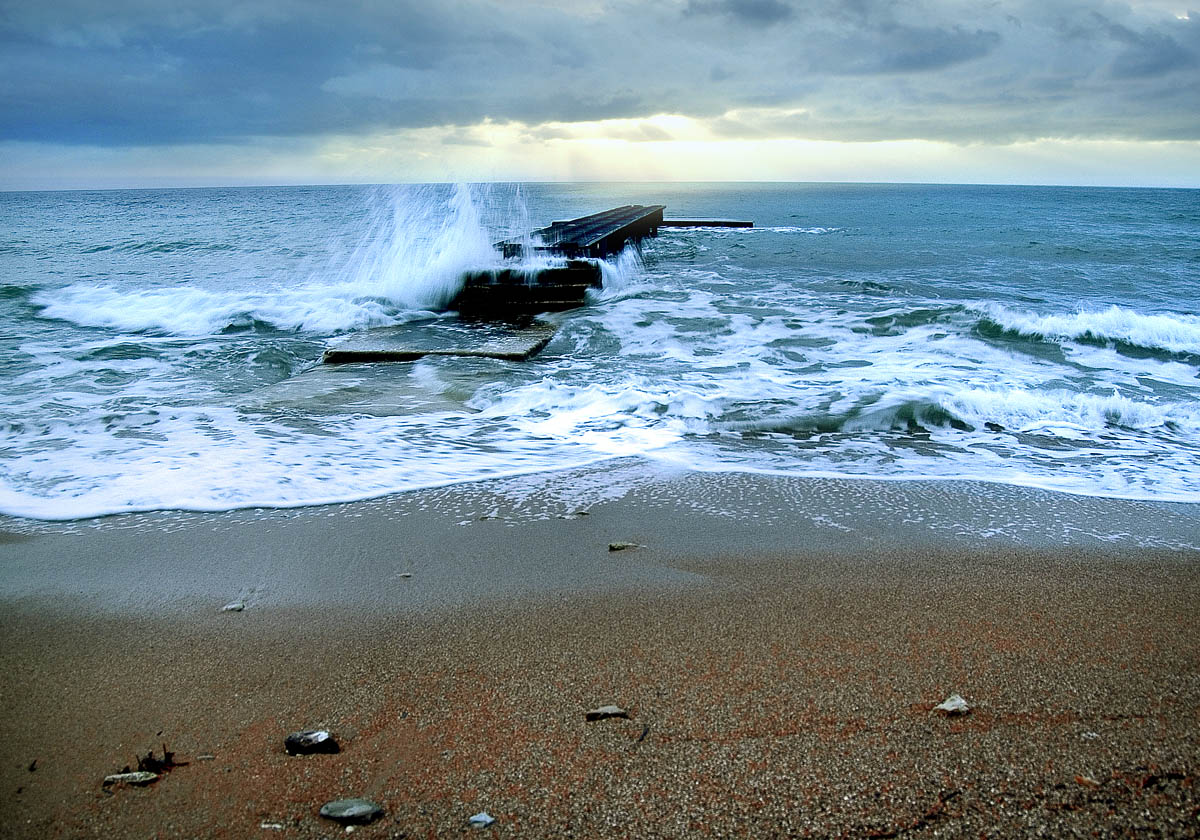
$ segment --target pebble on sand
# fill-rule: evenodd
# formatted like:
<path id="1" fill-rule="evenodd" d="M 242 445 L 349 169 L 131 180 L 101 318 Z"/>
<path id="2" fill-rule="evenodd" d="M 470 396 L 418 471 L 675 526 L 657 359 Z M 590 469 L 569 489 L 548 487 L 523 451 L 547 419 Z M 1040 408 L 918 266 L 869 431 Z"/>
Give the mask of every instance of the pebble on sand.
<path id="1" fill-rule="evenodd" d="M 947 716 L 958 716 L 970 713 L 970 707 L 963 697 L 958 694 L 953 694 L 942 703 L 934 707 L 934 710 L 942 713 Z"/>
<path id="2" fill-rule="evenodd" d="M 331 801 L 322 806 L 319 812 L 321 816 L 344 825 L 365 824 L 372 822 L 382 816 L 384 812 L 382 807 L 368 800 L 359 798 L 350 798 Z"/>
<path id="3" fill-rule="evenodd" d="M 625 551 L 624 550 L 640 548 L 640 544 L 629 542 L 610 542 L 607 549 L 611 552 Z"/>
<path id="4" fill-rule="evenodd" d="M 484 810 L 468 818 L 468 824 L 473 828 L 485 828 L 495 822 L 495 819 Z"/>
<path id="5" fill-rule="evenodd" d="M 585 712 L 585 720 L 589 722 L 603 720 L 611 718 L 629 718 L 628 712 L 619 706 L 613 705 L 605 705 Z"/>
<path id="6" fill-rule="evenodd" d="M 146 771 L 137 771 L 113 774 L 105 777 L 103 784 L 106 786 L 114 784 L 126 784 L 138 786 L 144 786 L 156 781 L 160 778 L 158 774 Z"/>
<path id="7" fill-rule="evenodd" d="M 322 753 L 331 754 L 340 752 L 340 745 L 331 733 L 326 730 L 310 730 L 290 733 L 284 741 L 285 751 L 290 755 L 304 755 Z"/>
<path id="8" fill-rule="evenodd" d="M 244 602 L 240 601 L 235 601 L 230 603 L 229 603 L 222 607 L 222 612 L 240 612 L 245 610 L 246 606 Z"/>

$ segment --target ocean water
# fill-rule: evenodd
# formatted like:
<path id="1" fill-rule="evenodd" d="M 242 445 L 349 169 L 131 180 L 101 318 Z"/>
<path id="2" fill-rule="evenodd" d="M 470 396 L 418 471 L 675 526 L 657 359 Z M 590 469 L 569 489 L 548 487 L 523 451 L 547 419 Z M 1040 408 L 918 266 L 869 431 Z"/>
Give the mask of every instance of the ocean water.
<path id="1" fill-rule="evenodd" d="M 1103 497 L 1200 503 L 1200 191 L 915 185 L 583 184 L 201 189 L 0 194 L 0 513 L 42 519 L 76 519 L 132 510 L 292 507 L 376 497 L 410 489 L 640 458 L 677 470 L 882 479 L 969 479 Z M 544 353 L 527 362 L 448 358 L 322 371 L 319 356 L 328 342 L 353 331 L 439 318 L 463 271 L 500 263 L 491 243 L 541 225 L 627 203 L 664 203 L 668 216 L 752 218 L 755 229 L 667 229 L 605 265 L 605 285 L 584 308 L 552 316 L 562 328 Z"/>

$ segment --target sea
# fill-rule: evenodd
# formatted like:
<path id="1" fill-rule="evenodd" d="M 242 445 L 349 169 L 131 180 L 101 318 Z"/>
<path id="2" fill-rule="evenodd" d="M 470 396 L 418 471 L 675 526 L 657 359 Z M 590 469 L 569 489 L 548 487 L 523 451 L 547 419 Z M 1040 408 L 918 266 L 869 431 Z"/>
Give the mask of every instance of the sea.
<path id="1" fill-rule="evenodd" d="M 0 513 L 39 520 L 78 520 L 131 511 L 291 508 L 384 497 L 412 490 L 588 467 L 617 483 L 629 459 L 675 471 L 897 481 L 975 481 L 1107 498 L 1200 503 L 1200 190 L 864 184 L 590 183 L 281 187 L 0 193 Z M 666 205 L 666 217 L 751 219 L 754 228 L 669 228 L 604 263 L 604 283 L 581 308 L 548 316 L 560 329 L 545 350 L 527 362 L 446 357 L 328 370 L 320 364 L 324 347 L 358 331 L 443 320 L 464 272 L 503 263 L 493 243 L 550 223 L 632 203 Z"/>

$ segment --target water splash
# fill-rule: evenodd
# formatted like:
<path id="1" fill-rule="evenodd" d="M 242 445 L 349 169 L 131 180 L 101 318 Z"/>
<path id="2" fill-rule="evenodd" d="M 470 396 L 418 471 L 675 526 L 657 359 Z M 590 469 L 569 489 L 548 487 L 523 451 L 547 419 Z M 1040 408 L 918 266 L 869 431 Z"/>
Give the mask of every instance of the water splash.
<path id="1" fill-rule="evenodd" d="M 443 185 L 390 186 L 377 188 L 369 197 L 368 221 L 363 234 L 339 274 L 342 291 L 359 296 L 359 300 L 382 300 L 410 310 L 443 309 L 460 289 L 464 271 L 498 267 L 502 260 L 482 220 L 480 203 L 471 185 L 457 184 L 449 188 Z"/>

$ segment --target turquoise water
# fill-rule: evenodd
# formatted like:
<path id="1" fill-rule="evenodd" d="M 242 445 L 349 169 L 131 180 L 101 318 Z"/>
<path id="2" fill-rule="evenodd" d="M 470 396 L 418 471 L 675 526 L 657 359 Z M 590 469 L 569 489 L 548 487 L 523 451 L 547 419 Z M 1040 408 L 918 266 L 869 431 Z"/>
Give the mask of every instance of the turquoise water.
<path id="1" fill-rule="evenodd" d="M 1200 191 L 904 185 L 533 185 L 264 188 L 0 194 L 0 512 L 46 519 L 82 518 L 116 511 L 310 505 L 501 475 L 548 471 L 634 455 L 680 469 L 894 479 L 972 479 L 1124 498 L 1200 502 Z M 665 203 L 668 216 L 748 218 L 755 229 L 668 229 L 605 266 L 605 286 L 585 308 L 555 316 L 562 329 L 546 351 L 527 363 L 442 358 L 362 370 L 331 383 L 312 371 L 329 340 L 360 329 L 437 318 L 463 271 L 500 262 L 490 243 L 544 224 L 626 203 Z"/>

